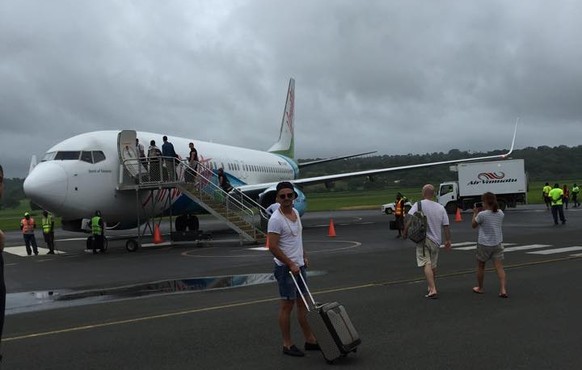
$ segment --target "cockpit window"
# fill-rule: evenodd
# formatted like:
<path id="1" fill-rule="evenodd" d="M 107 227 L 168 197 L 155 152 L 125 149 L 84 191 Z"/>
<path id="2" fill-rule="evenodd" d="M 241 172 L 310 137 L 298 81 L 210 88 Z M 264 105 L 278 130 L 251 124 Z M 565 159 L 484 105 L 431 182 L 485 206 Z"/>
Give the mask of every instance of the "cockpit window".
<path id="1" fill-rule="evenodd" d="M 41 162 L 47 161 L 58 160 L 80 160 L 89 163 L 96 163 L 106 160 L 105 154 L 101 151 L 59 151 L 57 152 L 47 152 L 42 158 Z"/>
<path id="2" fill-rule="evenodd" d="M 80 155 L 80 151 L 60 151 L 56 153 L 55 160 L 79 160 Z"/>
<path id="3" fill-rule="evenodd" d="M 55 158 L 56 154 L 56 152 L 47 152 L 43 157 L 41 161 L 41 162 L 53 160 Z"/>
<path id="4" fill-rule="evenodd" d="M 89 151 L 82 151 L 81 154 L 81 161 L 84 161 L 89 163 L 93 163 L 92 153 Z"/>
<path id="5" fill-rule="evenodd" d="M 93 151 L 92 154 L 93 154 L 93 158 L 94 162 L 92 163 L 97 163 L 105 160 L 106 159 L 105 154 L 101 151 Z"/>

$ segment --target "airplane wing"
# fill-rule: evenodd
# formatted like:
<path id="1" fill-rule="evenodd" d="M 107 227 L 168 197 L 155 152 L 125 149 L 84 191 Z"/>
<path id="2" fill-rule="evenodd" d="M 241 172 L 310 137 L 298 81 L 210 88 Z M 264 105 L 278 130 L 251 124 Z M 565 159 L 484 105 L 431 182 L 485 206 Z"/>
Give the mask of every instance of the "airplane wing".
<path id="1" fill-rule="evenodd" d="M 513 152 L 517 130 L 517 121 L 516 123 L 512 143 L 508 152 L 503 154 L 478 157 L 451 160 L 435 162 L 430 162 L 417 164 L 368 170 L 337 174 L 320 176 L 290 180 L 288 181 L 300 187 L 347 179 L 357 177 L 387 173 L 395 171 L 413 169 L 448 164 L 454 164 L 464 162 L 486 160 L 505 159 Z M 240 191 L 244 193 L 257 194 L 262 191 L 277 184 L 277 182 L 259 184 L 245 185 L 235 187 Z"/>
<path id="2" fill-rule="evenodd" d="M 324 159 L 307 162 L 298 163 L 298 167 L 301 168 L 318 164 L 334 161 L 351 158 L 370 154 L 376 153 L 376 151 L 369 151 L 371 152 L 366 152 L 357 154 L 340 156 Z"/>

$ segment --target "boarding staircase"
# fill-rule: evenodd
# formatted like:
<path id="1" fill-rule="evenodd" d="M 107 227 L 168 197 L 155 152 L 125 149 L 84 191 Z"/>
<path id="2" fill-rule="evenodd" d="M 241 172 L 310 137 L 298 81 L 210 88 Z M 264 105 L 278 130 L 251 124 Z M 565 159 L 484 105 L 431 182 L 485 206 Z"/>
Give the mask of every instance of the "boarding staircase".
<path id="1" fill-rule="evenodd" d="M 267 213 L 262 206 L 241 192 L 235 189 L 228 192 L 224 191 L 218 184 L 218 177 L 214 170 L 199 162 L 196 169 L 189 166 L 187 161 L 173 158 L 158 157 L 158 159 L 152 161 L 145 158 L 128 158 L 123 160 L 120 169 L 120 179 L 117 190 L 133 190 L 137 191 L 146 190 L 177 189 L 211 214 L 225 223 L 240 235 L 242 241 L 259 244 L 266 244 L 266 234 L 255 225 L 261 225 L 261 217 Z"/>

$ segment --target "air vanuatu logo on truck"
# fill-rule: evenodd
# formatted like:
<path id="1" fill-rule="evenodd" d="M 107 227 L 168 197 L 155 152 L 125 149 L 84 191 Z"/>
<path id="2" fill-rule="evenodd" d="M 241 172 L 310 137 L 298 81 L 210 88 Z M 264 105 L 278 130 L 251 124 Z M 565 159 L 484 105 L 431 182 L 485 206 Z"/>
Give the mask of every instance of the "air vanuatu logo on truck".
<path id="1" fill-rule="evenodd" d="M 474 180 L 470 181 L 467 185 L 491 184 L 496 183 L 507 183 L 518 182 L 517 178 L 505 178 L 505 172 L 483 172 L 476 176 L 478 180 Z"/>

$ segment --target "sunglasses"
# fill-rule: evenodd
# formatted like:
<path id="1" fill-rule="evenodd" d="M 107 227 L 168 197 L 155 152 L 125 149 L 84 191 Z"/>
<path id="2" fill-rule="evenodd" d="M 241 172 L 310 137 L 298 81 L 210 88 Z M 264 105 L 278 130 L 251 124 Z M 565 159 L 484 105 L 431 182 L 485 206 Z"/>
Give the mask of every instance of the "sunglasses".
<path id="1" fill-rule="evenodd" d="M 296 196 L 295 195 L 294 193 L 287 193 L 283 194 L 280 194 L 278 195 L 280 199 L 292 199 Z"/>

